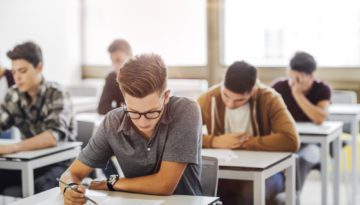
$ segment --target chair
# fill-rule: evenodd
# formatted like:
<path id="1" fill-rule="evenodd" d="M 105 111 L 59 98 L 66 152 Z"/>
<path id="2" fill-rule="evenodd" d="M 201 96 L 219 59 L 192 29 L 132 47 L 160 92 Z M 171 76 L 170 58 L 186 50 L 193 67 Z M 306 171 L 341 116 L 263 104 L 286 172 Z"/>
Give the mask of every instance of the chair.
<path id="1" fill-rule="evenodd" d="M 357 96 L 356 92 L 352 91 L 346 91 L 338 90 L 334 90 L 332 93 L 331 102 L 334 104 L 356 104 L 357 102 Z M 351 130 L 350 123 L 345 123 L 343 127 L 343 131 L 347 133 L 352 133 L 350 132 Z"/>
<path id="2" fill-rule="evenodd" d="M 94 86 L 78 85 L 71 85 L 73 86 L 68 86 L 67 89 L 69 92 L 71 96 L 86 97 L 94 97 L 98 96 L 99 92 L 98 88 Z"/>
<path id="3" fill-rule="evenodd" d="M 90 121 L 77 120 L 77 124 L 78 134 L 76 140 L 82 142 L 83 142 L 82 147 L 83 148 L 86 146 L 92 135 L 94 131 L 95 127 L 95 123 Z"/>
<path id="4" fill-rule="evenodd" d="M 95 123 L 91 121 L 81 120 L 77 120 L 78 132 L 77 141 L 79 141 L 83 142 L 82 147 L 83 148 L 87 145 L 95 129 Z M 108 166 L 110 166 L 112 170 L 116 171 L 120 176 L 123 176 L 121 169 L 115 157 L 113 156 L 110 160 Z M 106 178 L 109 173 L 108 173 L 103 169 L 104 170 L 98 169 L 96 169 L 95 172 L 90 175 L 91 178 Z M 116 173 L 112 173 L 110 174 L 114 174 Z"/>
<path id="5" fill-rule="evenodd" d="M 356 104 L 357 102 L 357 96 L 356 92 L 352 91 L 336 90 L 335 89 L 332 93 L 332 95 L 331 99 L 332 103 L 337 104 Z"/>
<path id="6" fill-rule="evenodd" d="M 202 160 L 201 179 L 201 183 L 203 191 L 203 195 L 206 196 L 215 196 L 217 195 L 218 177 L 219 168 L 218 167 L 218 162 L 217 158 L 214 157 L 202 156 Z"/>

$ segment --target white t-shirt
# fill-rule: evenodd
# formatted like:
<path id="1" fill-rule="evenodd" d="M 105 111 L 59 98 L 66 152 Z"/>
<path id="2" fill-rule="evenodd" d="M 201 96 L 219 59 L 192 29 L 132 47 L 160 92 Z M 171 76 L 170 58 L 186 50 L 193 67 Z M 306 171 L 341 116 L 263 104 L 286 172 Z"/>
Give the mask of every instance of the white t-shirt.
<path id="1" fill-rule="evenodd" d="M 4 102 L 6 93 L 8 89 L 8 84 L 7 80 L 5 76 L 1 77 L 0 78 L 0 104 Z"/>
<path id="2" fill-rule="evenodd" d="M 226 108 L 225 113 L 225 133 L 242 133 L 244 132 L 250 135 L 253 135 L 252 125 L 251 124 L 250 111 L 250 107 L 249 103 L 246 103 L 246 104 L 236 109 L 231 110 Z"/>

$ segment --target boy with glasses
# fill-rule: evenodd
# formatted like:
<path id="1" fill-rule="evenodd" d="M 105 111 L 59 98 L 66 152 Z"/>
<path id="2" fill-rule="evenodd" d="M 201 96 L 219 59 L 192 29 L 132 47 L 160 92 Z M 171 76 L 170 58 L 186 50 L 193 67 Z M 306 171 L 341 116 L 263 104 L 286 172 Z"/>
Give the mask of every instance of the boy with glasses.
<path id="1" fill-rule="evenodd" d="M 111 156 L 115 155 L 125 176 L 121 178 L 114 175 L 103 181 L 91 181 L 89 189 L 133 192 L 160 195 L 182 194 L 187 195 L 201 195 L 200 174 L 201 124 L 200 112 L 196 103 L 185 98 L 170 97 L 170 92 L 167 88 L 167 73 L 165 64 L 159 56 L 154 54 L 144 54 L 129 60 L 119 72 L 117 78 L 121 90 L 124 95 L 126 107 L 118 108 L 108 113 L 102 123 L 79 156 L 62 176 L 62 180 L 77 187 L 77 192 L 60 185 L 60 189 L 64 195 L 64 204 L 82 204 L 86 202 L 84 196 L 85 190 L 83 186 L 79 185 L 84 178 L 96 168 L 103 168 Z"/>

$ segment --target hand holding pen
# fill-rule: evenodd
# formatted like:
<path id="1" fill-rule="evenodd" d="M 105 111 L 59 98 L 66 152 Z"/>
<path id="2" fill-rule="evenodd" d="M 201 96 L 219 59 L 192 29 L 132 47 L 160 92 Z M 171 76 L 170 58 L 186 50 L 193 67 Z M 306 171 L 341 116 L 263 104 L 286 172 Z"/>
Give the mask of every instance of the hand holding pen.
<path id="1" fill-rule="evenodd" d="M 98 203 L 91 199 L 85 195 L 85 189 L 83 186 L 79 185 L 75 186 L 71 184 L 68 184 L 58 178 L 57 177 L 57 181 L 58 181 L 64 185 L 65 185 L 64 193 L 64 204 L 85 204 L 87 200 L 97 205 Z M 69 192 L 65 190 L 66 189 L 70 189 L 73 190 Z"/>

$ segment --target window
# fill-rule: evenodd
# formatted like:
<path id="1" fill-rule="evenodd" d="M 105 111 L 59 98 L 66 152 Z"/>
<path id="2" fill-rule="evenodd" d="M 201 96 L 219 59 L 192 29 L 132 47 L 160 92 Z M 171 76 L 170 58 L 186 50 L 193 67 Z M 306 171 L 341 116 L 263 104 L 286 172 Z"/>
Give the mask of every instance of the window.
<path id="1" fill-rule="evenodd" d="M 225 29 L 224 38 L 224 63 L 228 65 L 237 60 L 245 60 L 257 66 L 287 66 L 290 58 L 299 50 L 312 54 L 321 66 L 360 66 L 360 1 L 354 0 L 334 0 L 330 1 L 324 0 L 276 0 L 272 1 L 264 0 L 225 0 L 224 25 Z"/>
<path id="2" fill-rule="evenodd" d="M 200 0 L 195 1 L 191 0 L 174 1 L 160 0 L 145 1 L 140 0 L 86 0 L 84 10 L 84 21 L 85 25 L 84 34 L 84 60 L 86 65 L 111 65 L 107 51 L 108 45 L 116 38 L 123 38 L 128 40 L 132 46 L 134 54 L 149 52 L 154 52 L 160 54 L 168 65 L 195 66 L 201 66 L 206 65 L 207 60 L 206 47 L 206 0 Z"/>

